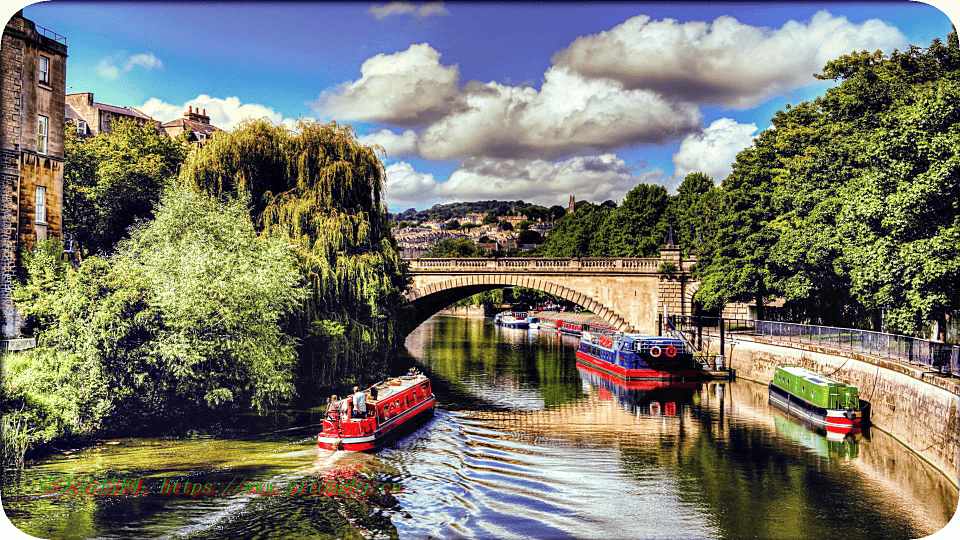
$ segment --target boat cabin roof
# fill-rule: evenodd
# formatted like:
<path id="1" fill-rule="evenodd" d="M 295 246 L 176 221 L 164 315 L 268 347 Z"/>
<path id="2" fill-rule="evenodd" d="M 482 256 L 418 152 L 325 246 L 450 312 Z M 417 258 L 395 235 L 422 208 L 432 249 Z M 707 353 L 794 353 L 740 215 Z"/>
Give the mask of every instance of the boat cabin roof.
<path id="1" fill-rule="evenodd" d="M 849 386 L 836 380 L 803 367 L 791 365 L 786 365 L 776 368 L 789 374 L 806 380 L 814 384 L 821 385 L 826 385 Z"/>
<path id="2" fill-rule="evenodd" d="M 426 376 L 422 374 L 413 376 L 409 375 L 405 375 L 392 378 L 373 385 L 377 390 L 377 401 L 390 397 L 423 382 L 427 380 Z"/>

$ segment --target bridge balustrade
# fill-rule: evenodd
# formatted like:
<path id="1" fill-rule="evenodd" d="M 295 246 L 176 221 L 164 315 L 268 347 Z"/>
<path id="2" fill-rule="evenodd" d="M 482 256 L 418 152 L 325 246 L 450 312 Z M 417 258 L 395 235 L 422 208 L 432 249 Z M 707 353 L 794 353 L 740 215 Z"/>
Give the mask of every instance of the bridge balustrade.
<path id="1" fill-rule="evenodd" d="M 484 268 L 495 271 L 499 269 L 540 271 L 547 270 L 569 271 L 586 270 L 614 270 L 635 273 L 645 273 L 656 272 L 662 260 L 657 258 L 536 258 L 517 257 L 513 258 L 431 258 L 405 259 L 411 271 L 426 270 L 466 270 Z"/>

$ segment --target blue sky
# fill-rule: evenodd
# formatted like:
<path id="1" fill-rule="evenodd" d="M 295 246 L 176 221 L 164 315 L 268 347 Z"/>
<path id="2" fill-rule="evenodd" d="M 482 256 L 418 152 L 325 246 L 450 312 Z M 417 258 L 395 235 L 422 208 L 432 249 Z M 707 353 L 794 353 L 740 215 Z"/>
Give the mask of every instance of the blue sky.
<path id="1" fill-rule="evenodd" d="M 937 8 L 914 2 L 652 4 L 648 3 L 483 3 L 105 3 L 52 1 L 24 7 L 25 17 L 68 38 L 67 92 L 93 92 L 98 102 L 138 108 L 165 122 L 179 116 L 190 106 L 205 108 L 216 126 L 230 130 L 246 117 L 264 117 L 293 127 L 298 117 L 352 123 L 362 141 L 379 143 L 386 149 L 387 199 L 391 212 L 458 200 L 502 199 L 565 205 L 570 193 L 585 201 L 617 200 L 640 182 L 660 183 L 672 189 L 686 173 L 703 170 L 719 182 L 728 172 L 735 155 L 763 130 L 776 109 L 821 95 L 828 86 L 811 77 L 828 60 L 857 49 L 890 51 L 912 44 L 923 46 L 950 33 L 950 19 Z"/>

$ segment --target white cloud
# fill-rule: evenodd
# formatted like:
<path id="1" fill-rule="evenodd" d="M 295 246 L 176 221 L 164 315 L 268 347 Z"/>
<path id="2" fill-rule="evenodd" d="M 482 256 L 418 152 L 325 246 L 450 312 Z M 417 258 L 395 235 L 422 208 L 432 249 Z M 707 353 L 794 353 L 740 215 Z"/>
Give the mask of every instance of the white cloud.
<path id="1" fill-rule="evenodd" d="M 361 67 L 361 78 L 354 82 L 344 83 L 331 92 L 324 92 L 313 105 L 325 115 L 338 116 L 357 121 L 378 121 L 401 126 L 415 126 L 439 119 L 457 107 L 459 102 L 458 89 L 459 71 L 456 65 L 443 67 L 439 62 L 440 53 L 424 43 L 412 45 L 406 50 L 392 54 L 379 54 L 365 61 Z"/>
<path id="2" fill-rule="evenodd" d="M 587 152 L 606 152 L 616 148 L 645 143 L 661 144 L 675 140 L 699 127 L 702 115 L 693 104 L 668 102 L 655 93 L 645 90 L 625 90 L 618 82 L 601 79 L 588 80 L 563 68 L 552 68 L 547 71 L 540 91 L 527 87 L 508 86 L 497 83 L 468 83 L 463 91 L 467 109 L 454 112 L 420 132 L 420 154 L 427 159 L 448 159 L 462 157 L 535 158 L 555 159 Z"/>
<path id="3" fill-rule="evenodd" d="M 643 143 L 662 143 L 677 139 L 699 128 L 701 115 L 694 104 L 671 102 L 648 90 L 625 90 L 619 82 L 603 79 L 587 79 L 565 68 L 552 68 L 544 74 L 544 83 L 539 91 L 529 87 L 470 81 L 460 90 L 458 67 L 440 65 L 440 53 L 425 43 L 394 54 L 379 54 L 363 62 L 361 78 L 321 95 L 316 104 L 324 115 L 338 115 L 350 121 L 380 122 L 402 126 L 427 125 L 419 135 L 418 147 L 421 156 L 430 159 L 450 159 L 468 157 L 531 158 L 555 159 L 569 155 L 600 151 Z"/>
<path id="4" fill-rule="evenodd" d="M 578 200 L 589 200 L 599 202 L 607 200 L 620 201 L 628 191 L 640 183 L 662 183 L 667 175 L 659 169 L 638 173 L 635 168 L 613 154 L 580 156 L 557 162 L 538 160 L 525 160 L 480 158 L 467 160 L 462 167 L 451 175 L 448 181 L 440 183 L 435 190 L 440 201 L 497 199 L 502 200 L 522 200 L 548 206 L 559 204 L 565 205 L 570 194 L 575 194 Z"/>
<path id="5" fill-rule="evenodd" d="M 732 172 L 732 165 L 738 153 L 752 144 L 757 130 L 756 124 L 740 124 L 729 118 L 722 118 L 713 122 L 700 133 L 689 135 L 681 142 L 678 152 L 673 154 L 674 172 L 673 179 L 677 185 L 688 173 L 701 172 L 710 176 L 718 183 Z"/>
<path id="6" fill-rule="evenodd" d="M 416 155 L 418 146 L 417 141 L 417 134 L 412 130 L 406 130 L 401 134 L 397 134 L 389 130 L 384 129 L 373 133 L 365 135 L 359 135 L 358 138 L 362 144 L 378 144 L 385 148 L 387 157 L 408 156 Z"/>
<path id="7" fill-rule="evenodd" d="M 693 21 L 681 24 L 671 18 L 653 22 L 647 15 L 636 16 L 608 31 L 577 38 L 571 45 L 555 54 L 553 60 L 557 66 L 566 66 L 588 77 L 608 78 L 621 82 L 627 88 L 645 88 L 677 99 L 744 109 L 752 107 L 776 95 L 789 95 L 794 88 L 817 83 L 812 74 L 819 73 L 827 61 L 852 51 L 903 48 L 907 45 L 907 38 L 896 28 L 874 18 L 861 24 L 850 23 L 846 18 L 821 11 L 816 13 L 808 24 L 790 21 L 777 30 L 746 25 L 729 16 L 718 17 L 712 23 Z"/>
<path id="8" fill-rule="evenodd" d="M 424 208 L 435 201 L 438 182 L 436 182 L 432 174 L 417 173 L 410 164 L 405 162 L 397 162 L 386 167 L 386 174 L 387 180 L 385 186 L 384 200 L 393 211 L 398 212 L 411 207 L 417 207 Z"/>
<path id="9" fill-rule="evenodd" d="M 149 70 L 155 68 L 163 68 L 163 62 L 151 53 L 143 53 L 130 56 L 125 59 L 123 53 L 119 53 L 104 58 L 100 60 L 95 69 L 98 75 L 105 78 L 113 80 L 117 79 L 121 73 L 129 72 L 135 67 L 141 67 Z"/>
<path id="10" fill-rule="evenodd" d="M 239 97 L 214 98 L 204 93 L 182 104 L 168 104 L 157 98 L 151 98 L 138 109 L 158 120 L 165 122 L 181 117 L 191 105 L 196 109 L 205 110 L 210 119 L 210 123 L 222 129 L 229 130 L 236 128 L 243 119 L 256 119 L 265 118 L 275 124 L 282 124 L 290 129 L 295 129 L 297 119 L 283 118 L 281 114 L 266 106 L 250 103 L 241 103 Z"/>
<path id="11" fill-rule="evenodd" d="M 397 15 L 412 15 L 418 18 L 425 18 L 431 16 L 440 16 L 451 15 L 442 2 L 431 2 L 415 4 L 408 2 L 392 2 L 387 4 L 373 5 L 368 11 L 378 20 L 382 20 L 389 17 Z"/>

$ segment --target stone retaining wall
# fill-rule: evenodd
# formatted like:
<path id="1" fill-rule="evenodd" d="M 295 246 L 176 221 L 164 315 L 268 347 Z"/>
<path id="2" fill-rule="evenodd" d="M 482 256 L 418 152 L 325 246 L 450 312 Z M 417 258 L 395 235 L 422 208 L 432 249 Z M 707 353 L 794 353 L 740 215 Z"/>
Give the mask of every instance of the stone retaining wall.
<path id="1" fill-rule="evenodd" d="M 732 357 L 727 346 L 729 362 L 737 376 L 766 384 L 772 379 L 775 367 L 782 364 L 794 364 L 819 372 L 858 387 L 860 396 L 871 403 L 870 418 L 872 426 L 887 432 L 930 462 L 948 477 L 954 485 L 960 487 L 960 383 L 913 367 L 860 355 L 829 354 L 752 341 L 737 336 L 738 344 L 734 345 Z"/>

